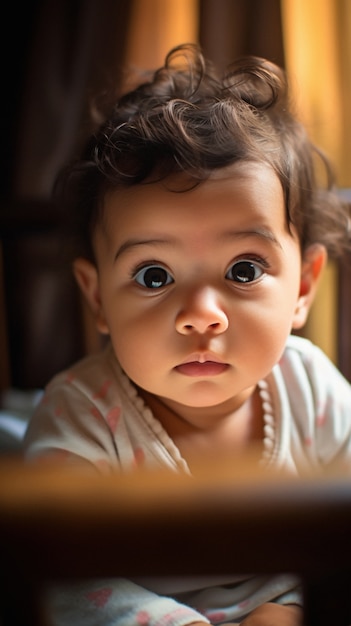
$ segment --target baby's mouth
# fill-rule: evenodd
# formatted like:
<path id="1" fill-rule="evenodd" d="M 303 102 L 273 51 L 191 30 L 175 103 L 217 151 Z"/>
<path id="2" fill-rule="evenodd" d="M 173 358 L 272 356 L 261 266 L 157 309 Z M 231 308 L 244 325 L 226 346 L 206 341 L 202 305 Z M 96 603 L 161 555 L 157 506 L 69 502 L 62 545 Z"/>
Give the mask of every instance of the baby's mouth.
<path id="1" fill-rule="evenodd" d="M 203 377 L 216 376 L 221 374 L 225 372 L 230 366 L 226 363 L 209 360 L 202 362 L 195 360 L 183 363 L 175 367 L 175 369 L 177 372 L 186 376 L 195 377 Z"/>

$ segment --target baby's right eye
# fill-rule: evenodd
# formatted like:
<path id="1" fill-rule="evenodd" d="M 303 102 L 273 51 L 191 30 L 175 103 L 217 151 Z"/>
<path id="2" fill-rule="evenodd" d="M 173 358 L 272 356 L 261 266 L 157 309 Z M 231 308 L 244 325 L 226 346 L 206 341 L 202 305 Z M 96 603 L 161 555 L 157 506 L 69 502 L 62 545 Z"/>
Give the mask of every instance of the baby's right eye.
<path id="1" fill-rule="evenodd" d="M 162 266 L 154 265 L 145 266 L 136 273 L 134 277 L 135 281 L 140 285 L 149 289 L 158 289 L 163 287 L 174 282 L 174 280 L 167 270 L 165 270 Z"/>

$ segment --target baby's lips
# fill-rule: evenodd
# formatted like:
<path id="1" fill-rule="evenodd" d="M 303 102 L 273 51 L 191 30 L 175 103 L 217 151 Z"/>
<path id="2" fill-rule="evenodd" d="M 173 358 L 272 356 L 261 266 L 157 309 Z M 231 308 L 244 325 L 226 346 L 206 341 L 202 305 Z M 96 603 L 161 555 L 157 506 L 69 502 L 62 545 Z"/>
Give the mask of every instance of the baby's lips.
<path id="1" fill-rule="evenodd" d="M 204 362 L 196 361 L 189 361 L 176 366 L 176 371 L 186 376 L 195 377 L 204 377 L 215 376 L 219 375 L 223 373 L 228 369 L 229 365 L 225 363 L 221 362 L 213 361 L 209 360 Z"/>

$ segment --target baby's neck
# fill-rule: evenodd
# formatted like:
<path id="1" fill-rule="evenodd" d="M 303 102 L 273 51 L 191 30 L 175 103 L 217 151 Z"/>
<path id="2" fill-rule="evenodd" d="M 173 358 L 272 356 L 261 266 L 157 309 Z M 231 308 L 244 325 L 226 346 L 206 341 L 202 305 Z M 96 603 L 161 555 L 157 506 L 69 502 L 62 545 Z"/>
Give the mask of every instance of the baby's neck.
<path id="1" fill-rule="evenodd" d="M 221 458 L 244 452 L 254 447 L 258 449 L 262 448 L 263 434 L 263 424 L 262 403 L 257 389 L 253 388 L 243 394 L 232 402 L 224 403 L 220 406 L 199 408 L 185 407 L 174 402 L 164 402 L 160 399 L 139 389 L 140 394 L 153 412 L 154 416 L 159 420 L 179 450 L 182 456 L 188 461 L 212 457 Z"/>

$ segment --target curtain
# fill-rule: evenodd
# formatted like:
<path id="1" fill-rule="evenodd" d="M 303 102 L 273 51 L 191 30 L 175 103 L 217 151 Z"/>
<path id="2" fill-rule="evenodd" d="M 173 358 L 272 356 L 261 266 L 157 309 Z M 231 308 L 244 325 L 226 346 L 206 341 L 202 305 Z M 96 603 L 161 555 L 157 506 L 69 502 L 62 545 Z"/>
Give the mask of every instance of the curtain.
<path id="1" fill-rule="evenodd" d="M 282 8 L 284 43 L 287 70 L 290 74 L 293 84 L 294 97 L 302 118 L 314 140 L 329 154 L 335 164 L 339 185 L 343 187 L 351 187 L 351 168 L 350 164 L 351 146 L 351 6 L 350 0 L 286 0 L 282 0 Z"/>
<path id="2" fill-rule="evenodd" d="M 128 65 L 140 67 L 145 69 L 158 67 L 163 61 L 165 55 L 173 45 L 190 42 L 199 42 L 204 52 L 217 66 L 222 67 L 233 61 L 236 57 L 245 54 L 255 54 L 269 58 L 284 66 L 284 54 L 282 37 L 280 0 L 196 0 L 131 0 L 131 9 L 128 27 L 125 57 Z"/>
<path id="3" fill-rule="evenodd" d="M 351 187 L 351 2 L 347 0 L 281 0 L 283 33 L 286 65 L 292 84 L 292 89 L 297 109 L 312 138 L 330 157 L 335 167 L 339 187 Z M 342 344 L 338 323 L 340 306 L 346 306 L 344 295 L 338 292 L 338 264 L 329 262 L 304 332 L 327 353 L 334 362 L 338 363 L 340 356 L 337 346 Z"/>
<path id="4" fill-rule="evenodd" d="M 73 156 L 90 132 L 90 104 L 95 95 L 102 91 L 112 78 L 117 84 L 124 61 L 124 49 L 130 6 L 128 0 L 105 0 L 101 3 L 95 0 L 36 0 L 32 6 L 32 25 L 30 38 L 23 43 L 18 42 L 22 68 L 21 96 L 16 119 L 16 153 L 13 165 L 13 188 L 10 195 L 17 198 L 50 198 L 53 183 L 60 168 Z"/>
<path id="5" fill-rule="evenodd" d="M 14 30 L 2 55 L 5 67 L 4 84 L 7 90 L 2 102 L 2 118 L 5 122 L 2 147 L 6 167 L 2 169 L 0 216 L 0 368 L 0 389 L 10 385 L 22 388 L 43 387 L 52 375 L 74 361 L 91 348 L 82 318 L 72 273 L 65 257 L 59 229 L 59 218 L 49 200 L 52 187 L 58 171 L 65 162 L 72 158 L 91 131 L 90 101 L 105 88 L 108 81 L 118 82 L 124 61 L 124 47 L 130 4 L 128 0 L 30 0 L 19 13 L 17 4 L 6 3 L 3 23 Z"/>
<path id="6" fill-rule="evenodd" d="M 241 55 L 254 55 L 264 57 L 273 61 L 279 65 L 284 67 L 284 46 L 282 34 L 280 0 L 200 0 L 199 11 L 199 39 L 205 53 L 217 66 L 224 67 Z"/>
<path id="7" fill-rule="evenodd" d="M 167 53 L 171 47 L 184 43 L 197 42 L 198 38 L 198 22 L 199 0 L 132 0 L 130 18 L 125 52 L 126 66 L 144 69 L 154 69 L 162 64 Z"/>

